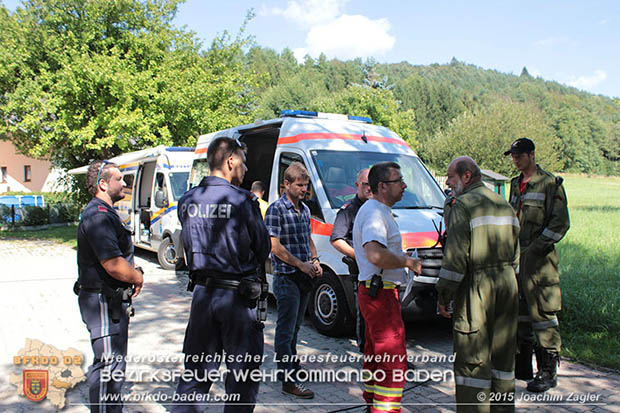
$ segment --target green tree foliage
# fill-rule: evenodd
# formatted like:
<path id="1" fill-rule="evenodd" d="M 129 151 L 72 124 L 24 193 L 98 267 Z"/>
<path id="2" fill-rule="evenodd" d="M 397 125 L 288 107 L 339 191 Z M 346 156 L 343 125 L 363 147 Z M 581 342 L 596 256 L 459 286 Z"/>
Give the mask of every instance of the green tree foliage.
<path id="1" fill-rule="evenodd" d="M 536 142 L 536 161 L 545 169 L 555 171 L 559 169 L 560 165 L 557 148 L 558 140 L 555 136 L 552 129 L 547 123 L 543 112 L 533 105 L 509 101 L 500 101 L 487 108 L 481 108 L 471 112 L 465 112 L 452 121 L 448 128 L 439 132 L 423 146 L 420 152 L 422 157 L 437 171 L 445 171 L 450 161 L 459 155 L 467 155 L 476 160 L 482 169 L 489 169 L 507 176 L 515 175 L 515 171 L 510 157 L 504 157 L 503 153 L 516 138 L 527 136 Z"/>
<path id="2" fill-rule="evenodd" d="M 414 148 L 418 146 L 414 112 L 410 109 L 402 111 L 391 90 L 383 88 L 375 88 L 352 85 L 340 92 L 332 95 L 320 96 L 311 103 L 311 109 L 316 111 L 340 113 L 358 116 L 367 116 L 372 119 L 373 123 L 385 126 L 396 132 Z"/>
<path id="3" fill-rule="evenodd" d="M 0 136 L 9 137 L 21 151 L 35 157 L 50 157 L 54 164 L 67 168 L 82 165 L 96 158 L 107 158 L 123 152 L 161 144 L 194 145 L 197 135 L 247 121 L 251 116 L 254 94 L 259 78 L 243 69 L 243 50 L 249 39 L 241 37 L 244 31 L 233 41 L 227 33 L 215 39 L 206 53 L 200 53 L 200 45 L 193 34 L 173 28 L 171 24 L 180 0 L 28 0 L 12 14 L 0 6 L 0 17 L 2 26 L 0 64 L 0 116 L 9 121 L 0 123 Z"/>
<path id="4" fill-rule="evenodd" d="M 395 96 L 402 102 L 402 106 L 415 111 L 417 124 L 417 128 L 421 141 L 424 142 L 441 129 L 445 129 L 451 120 L 467 110 L 462 98 L 447 85 L 442 83 L 434 83 L 416 74 L 413 74 L 397 84 L 394 90 Z"/>

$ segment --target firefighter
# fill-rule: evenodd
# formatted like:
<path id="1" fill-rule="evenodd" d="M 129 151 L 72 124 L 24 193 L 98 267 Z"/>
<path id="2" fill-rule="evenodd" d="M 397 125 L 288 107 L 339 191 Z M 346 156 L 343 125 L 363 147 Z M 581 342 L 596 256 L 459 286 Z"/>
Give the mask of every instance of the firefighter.
<path id="1" fill-rule="evenodd" d="M 557 385 L 557 372 L 561 342 L 557 314 L 561 309 L 561 296 L 557 254 L 554 245 L 563 238 L 570 226 L 566 195 L 562 184 L 562 180 L 545 171 L 535 163 L 535 144 L 529 138 L 521 138 L 514 141 L 504 156 L 511 155 L 514 165 L 522 173 L 511 180 L 510 203 L 515 210 L 521 226 L 520 240 L 521 256 L 519 277 L 520 307 L 517 362 L 516 367 L 517 378 L 527 380 L 532 379 L 532 351 L 535 347 L 538 369 L 535 379 L 528 383 L 527 390 L 534 392 L 543 392 Z"/>
<path id="2" fill-rule="evenodd" d="M 392 206 L 401 200 L 407 186 L 404 181 L 398 164 L 393 162 L 381 162 L 372 167 L 368 175 L 368 179 L 373 196 L 361 206 L 355 219 L 353 230 L 353 241 L 356 261 L 359 268 L 359 277 L 358 297 L 360 309 L 366 325 L 363 369 L 374 376 L 364 378 L 364 388 L 363 397 L 372 413 L 386 412 L 400 412 L 404 384 L 403 375 L 407 368 L 406 355 L 405 332 L 397 286 L 404 282 L 404 267 L 419 274 L 422 268 L 420 260 L 403 253 L 400 230 L 392 214 Z"/>
<path id="3" fill-rule="evenodd" d="M 518 309 L 518 290 L 515 272 L 519 255 L 519 225 L 513 210 L 502 197 L 488 189 L 481 181 L 480 169 L 470 157 L 458 157 L 449 164 L 447 185 L 451 188 L 456 199 L 450 210 L 448 226 L 449 231 L 437 285 L 439 310 L 441 315 L 448 318 L 453 317 L 453 339 L 456 356 L 454 366 L 456 389 L 457 412 L 499 411 L 514 411 L 514 397 L 515 381 L 514 370 Z M 452 315 L 447 312 L 445 307 L 454 299 Z"/>

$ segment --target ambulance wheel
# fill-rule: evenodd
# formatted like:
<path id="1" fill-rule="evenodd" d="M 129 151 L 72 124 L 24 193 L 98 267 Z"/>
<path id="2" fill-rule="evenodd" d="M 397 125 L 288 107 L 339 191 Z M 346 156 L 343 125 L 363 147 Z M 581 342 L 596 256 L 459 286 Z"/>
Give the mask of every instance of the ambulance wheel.
<path id="1" fill-rule="evenodd" d="M 350 333 L 352 323 L 350 321 L 348 305 L 347 305 L 345 292 L 336 275 L 329 271 L 325 271 L 315 282 L 310 301 L 310 314 L 312 322 L 315 327 L 320 333 L 328 336 L 335 337 L 346 335 Z"/>
<path id="2" fill-rule="evenodd" d="M 165 237 L 162 241 L 158 249 L 158 261 L 161 267 L 166 270 L 173 270 L 177 269 L 181 266 L 183 262 L 182 258 L 178 258 L 174 244 L 169 237 Z"/>

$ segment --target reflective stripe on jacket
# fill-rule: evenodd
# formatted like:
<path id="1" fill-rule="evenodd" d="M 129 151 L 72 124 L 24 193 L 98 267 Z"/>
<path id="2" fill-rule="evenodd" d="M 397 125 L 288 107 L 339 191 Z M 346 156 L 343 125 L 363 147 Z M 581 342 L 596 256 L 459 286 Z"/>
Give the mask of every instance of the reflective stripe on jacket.
<path id="1" fill-rule="evenodd" d="M 456 198 L 449 215 L 447 242 L 437 285 L 439 304 L 447 305 L 454 295 L 460 284 L 465 278 L 476 272 L 484 272 L 491 275 L 495 272 L 502 272 L 505 266 L 517 267 L 519 258 L 519 224 L 513 209 L 502 197 L 485 187 L 481 181 L 466 188 L 463 194 Z"/>

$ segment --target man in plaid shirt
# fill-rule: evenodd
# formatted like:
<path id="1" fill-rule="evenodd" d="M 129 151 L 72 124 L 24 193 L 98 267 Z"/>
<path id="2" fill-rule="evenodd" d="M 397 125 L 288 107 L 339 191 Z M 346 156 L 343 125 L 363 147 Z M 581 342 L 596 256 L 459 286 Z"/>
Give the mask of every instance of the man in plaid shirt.
<path id="1" fill-rule="evenodd" d="M 294 377 L 300 366 L 296 359 L 296 349 L 297 335 L 303 320 L 312 287 L 312 279 L 323 274 L 311 236 L 310 215 L 309 208 L 302 202 L 308 189 L 309 173 L 301 162 L 293 162 L 284 172 L 284 193 L 280 198 L 269 206 L 264 220 L 272 242 L 271 258 L 275 275 L 273 288 L 277 303 L 278 314 L 274 344 L 278 368 L 284 372 L 280 377 L 282 381 L 282 392 L 301 398 L 313 398 L 315 393 L 307 389 Z"/>

